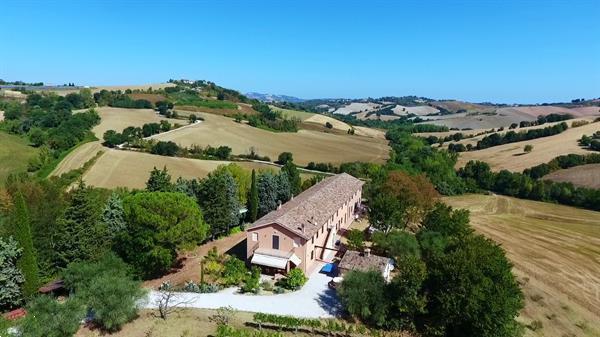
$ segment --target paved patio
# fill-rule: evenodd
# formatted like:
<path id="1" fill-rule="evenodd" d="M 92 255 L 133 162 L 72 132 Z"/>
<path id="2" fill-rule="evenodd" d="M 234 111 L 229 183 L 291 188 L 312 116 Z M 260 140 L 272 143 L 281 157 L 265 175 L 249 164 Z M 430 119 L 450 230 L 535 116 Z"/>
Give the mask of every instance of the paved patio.
<path id="1" fill-rule="evenodd" d="M 229 306 L 241 311 L 258 312 L 309 318 L 328 318 L 338 316 L 340 305 L 334 290 L 329 289 L 327 284 L 332 278 L 319 272 L 320 267 L 312 274 L 306 284 L 298 291 L 283 294 L 271 295 L 255 295 L 237 294 L 237 288 L 229 288 L 219 292 L 210 294 L 186 293 L 177 293 L 177 297 L 173 302 L 185 302 L 180 307 L 215 309 L 220 307 Z M 145 306 L 147 308 L 157 308 L 158 292 L 153 290 L 149 295 L 149 300 Z"/>

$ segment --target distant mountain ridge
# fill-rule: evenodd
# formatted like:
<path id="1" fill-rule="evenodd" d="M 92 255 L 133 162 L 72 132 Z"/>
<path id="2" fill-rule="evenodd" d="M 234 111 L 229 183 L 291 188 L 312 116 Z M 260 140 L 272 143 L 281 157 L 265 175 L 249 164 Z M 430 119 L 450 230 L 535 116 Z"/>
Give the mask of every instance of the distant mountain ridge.
<path id="1" fill-rule="evenodd" d="M 267 94 L 254 92 L 245 93 L 247 97 L 252 99 L 256 99 L 260 101 L 267 102 L 284 102 L 297 103 L 304 102 L 305 100 L 297 97 L 285 95 Z"/>

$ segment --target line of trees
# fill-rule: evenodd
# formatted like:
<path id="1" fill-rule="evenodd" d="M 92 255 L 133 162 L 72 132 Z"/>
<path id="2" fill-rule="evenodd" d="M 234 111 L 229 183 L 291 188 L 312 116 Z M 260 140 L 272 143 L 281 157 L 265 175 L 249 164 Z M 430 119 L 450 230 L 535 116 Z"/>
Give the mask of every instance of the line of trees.
<path id="1" fill-rule="evenodd" d="M 162 120 L 158 123 L 154 122 L 144 124 L 141 128 L 130 126 L 126 128 L 120 133 L 119 133 L 114 130 L 107 130 L 103 136 L 103 145 L 112 148 L 124 143 L 130 143 L 145 137 L 147 137 L 164 132 L 180 127 L 178 124 L 173 125 L 166 120 Z"/>
<path id="2" fill-rule="evenodd" d="M 528 175 L 520 173 L 515 173 L 505 170 L 500 171 L 496 173 L 491 171 L 490 167 L 487 163 L 479 161 L 469 161 L 458 173 L 465 181 L 469 190 L 475 192 L 483 190 L 493 191 L 500 194 L 527 199 L 550 202 L 554 202 L 567 205 L 595 210 L 600 210 L 600 190 L 580 187 L 575 187 L 573 184 L 564 182 L 555 182 L 544 180 L 537 180 Z"/>
<path id="3" fill-rule="evenodd" d="M 523 174 L 528 176 L 534 179 L 538 179 L 548 174 L 561 169 L 565 169 L 582 165 L 600 163 L 600 154 L 591 153 L 586 155 L 572 154 L 564 155 L 556 157 L 547 163 L 540 164 L 524 170 Z"/>
<path id="4" fill-rule="evenodd" d="M 497 133 L 486 136 L 476 143 L 475 149 L 479 150 L 491 147 L 510 143 L 524 141 L 544 137 L 552 136 L 563 132 L 568 129 L 568 125 L 564 122 L 545 128 L 529 130 L 525 132 L 521 132 L 509 131 L 502 135 Z"/>
<path id="5" fill-rule="evenodd" d="M 521 128 L 526 127 L 538 125 L 542 125 L 546 123 L 557 122 L 572 119 L 575 117 L 573 115 L 568 113 L 566 114 L 562 114 L 550 113 L 552 114 L 544 115 L 540 115 L 538 116 L 536 121 L 521 121 L 519 125 Z"/>

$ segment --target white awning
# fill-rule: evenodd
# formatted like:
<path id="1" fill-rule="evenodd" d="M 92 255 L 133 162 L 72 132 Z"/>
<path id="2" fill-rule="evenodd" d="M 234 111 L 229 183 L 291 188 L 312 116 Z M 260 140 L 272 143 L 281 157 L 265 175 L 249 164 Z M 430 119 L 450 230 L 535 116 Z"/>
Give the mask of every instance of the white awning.
<path id="1" fill-rule="evenodd" d="M 288 259 L 286 258 L 278 257 L 257 253 L 255 252 L 251 260 L 251 263 L 269 267 L 272 267 L 280 269 L 285 269 L 287 265 Z"/>
<path id="2" fill-rule="evenodd" d="M 292 255 L 289 259 L 290 262 L 294 263 L 295 266 L 299 266 L 301 262 L 301 259 L 297 256 L 294 254 L 292 254 Z"/>
<path id="3" fill-rule="evenodd" d="M 294 254 L 292 254 L 288 257 L 279 256 L 275 256 L 268 254 L 261 253 L 257 250 L 254 254 L 251 260 L 251 263 L 269 267 L 272 267 L 280 269 L 286 269 L 288 261 L 292 262 L 296 266 L 300 265 L 301 261 L 299 257 Z"/>

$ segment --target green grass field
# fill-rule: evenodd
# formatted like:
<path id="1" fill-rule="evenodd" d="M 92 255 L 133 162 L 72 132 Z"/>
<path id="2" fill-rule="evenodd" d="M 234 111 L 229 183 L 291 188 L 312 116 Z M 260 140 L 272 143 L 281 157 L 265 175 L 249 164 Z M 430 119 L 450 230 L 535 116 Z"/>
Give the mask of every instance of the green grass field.
<path id="1" fill-rule="evenodd" d="M 28 142 L 26 139 L 0 131 L 0 183 L 3 184 L 5 180 L 10 173 L 26 170 L 29 159 L 37 155 L 38 150 L 36 148 L 29 146 Z"/>
<path id="2" fill-rule="evenodd" d="M 208 108 L 213 109 L 237 109 L 237 104 L 229 101 L 225 101 L 205 99 L 199 97 L 195 95 L 189 94 L 182 92 L 179 92 L 168 95 L 173 100 L 175 105 L 188 106 L 192 106 Z"/>

